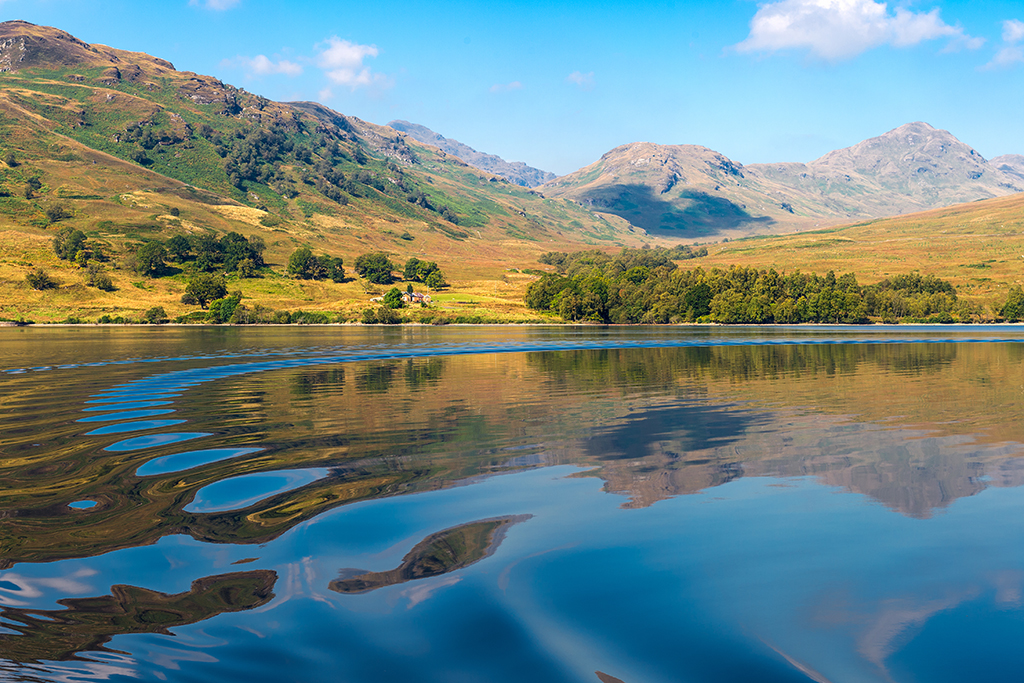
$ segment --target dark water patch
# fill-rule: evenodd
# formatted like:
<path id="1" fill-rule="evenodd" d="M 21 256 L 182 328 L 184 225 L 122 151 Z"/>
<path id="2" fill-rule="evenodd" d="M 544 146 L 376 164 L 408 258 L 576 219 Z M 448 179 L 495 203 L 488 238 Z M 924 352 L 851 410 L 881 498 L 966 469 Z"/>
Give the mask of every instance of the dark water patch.
<path id="1" fill-rule="evenodd" d="M 168 594 L 128 585 L 113 585 L 108 596 L 81 598 L 61 600 L 64 610 L 28 610 L 12 607 L 0 609 L 0 616 L 17 635 L 0 634 L 0 651 L 6 660 L 29 663 L 50 660 L 77 660 L 82 653 L 109 651 L 106 644 L 115 636 L 133 633 L 170 633 L 168 629 L 204 621 L 216 615 L 252 609 L 265 604 L 273 598 L 277 574 L 266 569 L 204 577 L 193 582 L 189 591 L 176 594 Z"/>
<path id="2" fill-rule="evenodd" d="M 132 422 L 115 424 L 102 427 L 86 433 L 87 436 L 115 434 L 168 427 L 185 423 L 188 420 L 147 420 Z"/>
<path id="3" fill-rule="evenodd" d="M 193 432 L 189 433 L 166 433 L 141 436 L 123 440 L 105 447 L 103 451 L 114 452 L 125 452 L 174 444 L 198 438 L 212 436 L 210 432 Z"/>
<path id="4" fill-rule="evenodd" d="M 145 463 L 136 470 L 137 476 L 151 476 L 168 474 L 182 471 L 245 455 L 261 452 L 264 448 L 222 448 L 194 451 L 174 454 L 154 459 Z"/>
<path id="5" fill-rule="evenodd" d="M 132 420 L 140 418 L 149 417 L 173 413 L 176 411 L 172 409 L 150 409 L 146 410 L 137 410 L 113 413 L 102 415 L 97 415 L 81 418 L 75 422 L 84 423 L 103 422 L 117 420 Z"/>
<path id="6" fill-rule="evenodd" d="M 533 515 L 518 515 L 509 517 L 494 518 L 465 524 L 435 533 L 420 542 L 404 557 L 401 565 L 394 569 L 382 572 L 365 572 L 361 570 L 347 569 L 340 570 L 339 577 L 329 584 L 330 590 L 348 594 L 358 594 L 411 581 L 438 576 L 462 569 L 493 555 L 502 542 L 509 528 L 514 525 L 530 519 Z"/>
<path id="7" fill-rule="evenodd" d="M 312 468 L 296 470 L 283 470 L 248 474 L 219 481 L 201 489 L 193 501 L 184 507 L 185 512 L 206 513 L 223 512 L 245 508 L 267 498 L 296 489 L 329 476 L 330 470 L 326 468 Z"/>

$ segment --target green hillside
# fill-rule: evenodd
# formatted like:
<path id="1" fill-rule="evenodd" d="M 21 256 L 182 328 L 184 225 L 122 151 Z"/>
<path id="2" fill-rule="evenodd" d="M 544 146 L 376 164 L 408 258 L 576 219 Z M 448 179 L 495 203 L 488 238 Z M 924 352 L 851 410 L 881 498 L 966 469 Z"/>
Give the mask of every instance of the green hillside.
<path id="1" fill-rule="evenodd" d="M 637 244 L 640 236 L 621 220 L 600 218 L 571 201 L 546 199 L 537 193 L 475 169 L 437 149 L 416 142 L 387 127 L 376 126 L 311 103 L 280 104 L 206 76 L 176 71 L 171 63 L 146 55 L 86 44 L 59 30 L 18 22 L 0 23 L 3 58 L 18 67 L 0 74 L 0 226 L 4 236 L 0 266 L 1 317 L 43 320 L 137 313 L 157 304 L 174 316 L 190 310 L 179 301 L 192 267 L 185 263 L 171 263 L 165 278 L 142 277 L 127 265 L 144 244 L 179 237 L 219 239 L 231 232 L 263 241 L 267 266 L 257 278 L 236 278 L 229 285 L 270 307 L 358 311 L 374 291 L 361 282 L 301 282 L 284 276 L 289 256 L 299 246 L 352 263 L 361 252 L 384 251 L 399 265 L 412 256 L 438 262 L 452 283 L 473 290 L 509 289 L 508 302 L 516 302 L 523 283 L 503 271 L 535 264 L 537 255 L 555 246 Z M 61 227 L 82 231 L 90 248 L 108 257 L 103 267 L 116 287 L 108 293 L 88 286 L 83 268 L 56 258 L 51 241 Z M 35 291 L 25 284 L 25 277 L 41 266 L 59 283 L 55 290 Z"/>

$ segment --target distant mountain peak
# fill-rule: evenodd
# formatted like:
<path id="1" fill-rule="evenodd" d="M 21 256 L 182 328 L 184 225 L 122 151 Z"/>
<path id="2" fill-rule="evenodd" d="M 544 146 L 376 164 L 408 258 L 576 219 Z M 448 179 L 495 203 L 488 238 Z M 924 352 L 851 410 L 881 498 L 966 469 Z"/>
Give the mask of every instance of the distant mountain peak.
<path id="1" fill-rule="evenodd" d="M 419 142 L 437 147 L 448 154 L 458 157 L 470 165 L 490 173 L 503 177 L 516 184 L 527 187 L 535 187 L 555 178 L 555 174 L 529 166 L 522 162 L 509 162 L 496 155 L 480 152 L 457 140 L 447 138 L 424 126 L 402 120 L 395 120 L 386 125 L 394 129 L 405 133 Z"/>
<path id="2" fill-rule="evenodd" d="M 737 164 L 718 152 L 697 145 L 659 145 L 647 142 L 630 143 L 613 148 L 592 165 L 552 181 L 541 189 L 547 196 L 571 198 L 595 210 L 615 214 L 651 232 L 691 237 L 791 231 L 852 220 L 890 216 L 1024 191 L 1024 158 L 1006 154 L 993 164 L 950 133 L 920 121 L 908 123 L 876 137 L 827 154 L 809 163 Z"/>

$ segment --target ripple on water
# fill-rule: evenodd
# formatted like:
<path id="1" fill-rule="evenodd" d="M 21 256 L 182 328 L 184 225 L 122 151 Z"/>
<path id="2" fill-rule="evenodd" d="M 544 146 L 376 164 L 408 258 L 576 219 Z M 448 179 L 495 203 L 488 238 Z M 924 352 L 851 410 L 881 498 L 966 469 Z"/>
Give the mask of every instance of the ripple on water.
<path id="1" fill-rule="evenodd" d="M 146 420 L 131 422 L 114 424 L 105 426 L 86 433 L 86 436 L 113 434 L 160 428 L 183 424 L 187 420 Z"/>
<path id="2" fill-rule="evenodd" d="M 140 476 L 147 476 L 167 474 L 181 471 L 229 459 L 262 451 L 263 448 L 246 447 L 248 448 L 224 448 L 193 451 L 174 454 L 157 458 L 145 463 L 137 469 L 136 474 Z"/>
<path id="3" fill-rule="evenodd" d="M 177 432 L 145 435 L 126 439 L 107 446 L 103 450 L 109 452 L 122 452 L 138 450 L 177 443 L 208 436 L 212 436 L 212 433 L 202 432 Z"/>
<path id="4" fill-rule="evenodd" d="M 166 400 L 162 401 L 155 400 L 153 401 L 140 401 L 124 403 L 113 403 L 85 408 L 82 412 L 94 412 L 116 410 L 126 411 L 167 405 L 170 405 L 174 402 Z"/>
<path id="5" fill-rule="evenodd" d="M 79 419 L 75 422 L 84 423 L 131 420 L 167 414 L 175 412 L 173 409 L 150 409 L 146 410 L 139 410 L 111 413 L 100 415 L 94 415 Z"/>
<path id="6" fill-rule="evenodd" d="M 327 468 L 311 468 L 296 470 L 285 470 L 247 474 L 216 482 L 199 490 L 194 500 L 184 507 L 184 511 L 202 513 L 222 512 L 244 508 L 271 496 L 290 491 L 328 476 L 331 471 Z"/>

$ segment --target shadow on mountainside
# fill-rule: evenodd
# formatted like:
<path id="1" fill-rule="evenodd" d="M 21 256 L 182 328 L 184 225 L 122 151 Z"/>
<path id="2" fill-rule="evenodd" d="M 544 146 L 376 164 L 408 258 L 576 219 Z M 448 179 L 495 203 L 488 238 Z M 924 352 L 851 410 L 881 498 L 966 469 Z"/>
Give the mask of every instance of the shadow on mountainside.
<path id="1" fill-rule="evenodd" d="M 688 238 L 713 237 L 726 230 L 748 227 L 768 226 L 776 221 L 766 216 L 753 216 L 741 206 L 724 198 L 710 195 L 699 190 L 683 190 L 677 199 L 670 200 L 655 194 L 654 189 L 644 184 L 620 184 L 603 187 L 580 198 L 582 202 L 595 209 L 620 216 L 651 234 L 657 234 Z"/>

